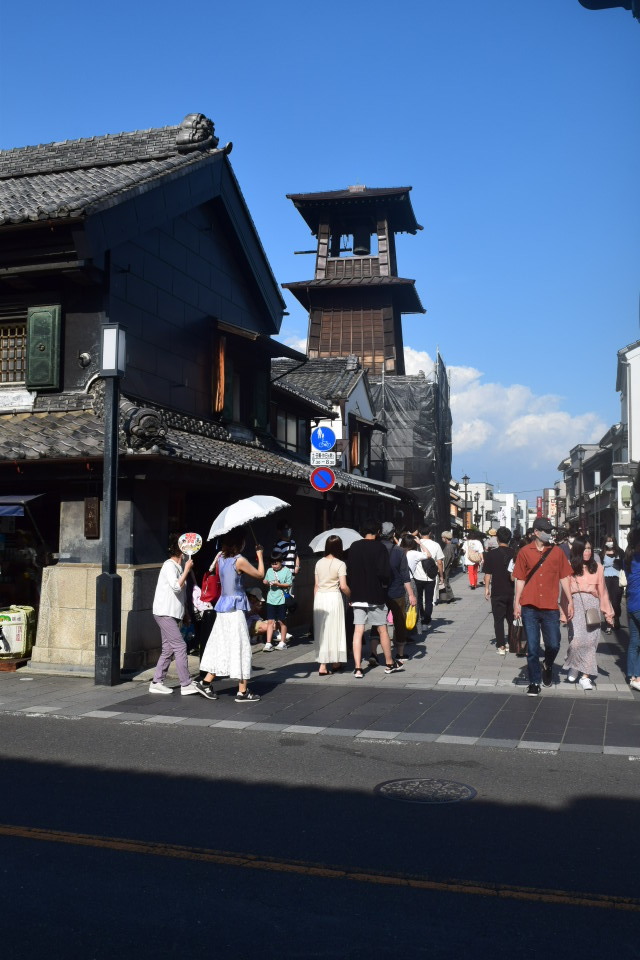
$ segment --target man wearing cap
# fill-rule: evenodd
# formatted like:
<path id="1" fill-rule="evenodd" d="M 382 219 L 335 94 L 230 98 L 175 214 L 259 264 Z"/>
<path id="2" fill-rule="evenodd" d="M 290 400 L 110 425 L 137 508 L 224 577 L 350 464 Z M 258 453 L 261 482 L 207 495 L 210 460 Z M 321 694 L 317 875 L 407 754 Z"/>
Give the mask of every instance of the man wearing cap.
<path id="1" fill-rule="evenodd" d="M 516 558 L 513 574 L 515 585 L 514 617 L 521 617 L 528 648 L 527 656 L 529 680 L 527 695 L 538 696 L 540 692 L 540 679 L 546 688 L 552 685 L 552 667 L 558 653 L 560 644 L 560 623 L 558 603 L 559 588 L 565 594 L 567 609 L 567 618 L 572 619 L 574 612 L 570 583 L 572 569 L 563 551 L 550 543 L 551 539 L 552 524 L 548 518 L 537 517 L 532 527 L 533 541 L 521 548 Z M 540 631 L 544 642 L 544 664 L 541 671 L 540 660 Z"/>

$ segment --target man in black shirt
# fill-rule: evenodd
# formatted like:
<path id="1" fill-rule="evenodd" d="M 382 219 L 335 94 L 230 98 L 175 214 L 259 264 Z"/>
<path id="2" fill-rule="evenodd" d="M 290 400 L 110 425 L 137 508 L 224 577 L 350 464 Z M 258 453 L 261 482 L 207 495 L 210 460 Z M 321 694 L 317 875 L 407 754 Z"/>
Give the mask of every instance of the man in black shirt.
<path id="1" fill-rule="evenodd" d="M 355 666 L 354 675 L 358 679 L 364 676 L 361 668 L 362 658 L 362 644 L 365 628 L 374 626 L 378 627 L 378 637 L 385 656 L 385 673 L 393 673 L 403 669 L 402 665 L 393 659 L 391 652 L 391 644 L 386 624 L 387 610 L 386 602 L 388 585 L 391 580 L 391 568 L 388 550 L 378 538 L 382 526 L 377 520 L 366 520 L 361 527 L 362 540 L 355 542 L 349 549 L 347 559 L 347 579 L 351 592 L 350 602 L 354 617 L 353 653 Z"/>
<path id="2" fill-rule="evenodd" d="M 484 574 L 485 598 L 491 601 L 495 632 L 497 652 L 503 656 L 507 651 L 505 636 L 505 621 L 509 625 L 513 617 L 514 585 L 511 575 L 513 568 L 514 554 L 509 545 L 511 538 L 511 531 L 505 527 L 499 527 L 496 533 L 499 548 L 486 552 L 484 562 Z"/>

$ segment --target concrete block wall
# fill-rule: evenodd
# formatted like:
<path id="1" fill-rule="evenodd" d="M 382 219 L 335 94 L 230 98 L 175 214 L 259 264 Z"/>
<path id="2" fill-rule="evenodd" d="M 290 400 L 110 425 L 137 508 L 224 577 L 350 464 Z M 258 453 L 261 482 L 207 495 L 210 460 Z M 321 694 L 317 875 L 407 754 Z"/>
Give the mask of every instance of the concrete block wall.
<path id="1" fill-rule="evenodd" d="M 102 568 L 96 564 L 58 564 L 44 569 L 36 641 L 32 654 L 31 667 L 46 672 L 61 671 L 93 676 L 94 668 L 96 579 Z M 124 670 L 141 669 L 155 664 L 160 652 L 160 635 L 152 614 L 152 603 L 160 564 L 117 567 L 122 580 L 121 665 Z"/>

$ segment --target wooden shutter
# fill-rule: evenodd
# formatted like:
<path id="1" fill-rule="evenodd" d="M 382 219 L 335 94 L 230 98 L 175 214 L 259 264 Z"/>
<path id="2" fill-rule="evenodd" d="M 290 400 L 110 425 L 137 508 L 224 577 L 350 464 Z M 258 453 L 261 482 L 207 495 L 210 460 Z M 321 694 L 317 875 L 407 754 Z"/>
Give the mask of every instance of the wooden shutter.
<path id="1" fill-rule="evenodd" d="M 60 374 L 61 305 L 30 307 L 27 312 L 27 353 L 26 388 L 38 390 L 59 390 Z"/>

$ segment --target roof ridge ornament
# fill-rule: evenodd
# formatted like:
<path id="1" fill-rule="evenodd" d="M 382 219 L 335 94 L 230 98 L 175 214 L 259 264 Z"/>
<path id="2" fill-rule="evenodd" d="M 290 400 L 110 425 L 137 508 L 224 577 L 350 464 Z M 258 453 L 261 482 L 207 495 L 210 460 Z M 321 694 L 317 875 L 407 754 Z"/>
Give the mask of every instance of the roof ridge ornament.
<path id="1" fill-rule="evenodd" d="M 178 128 L 175 142 L 178 150 L 183 152 L 208 147 L 217 148 L 220 139 L 215 136 L 215 129 L 213 121 L 201 113 L 192 113 L 185 116 Z"/>

